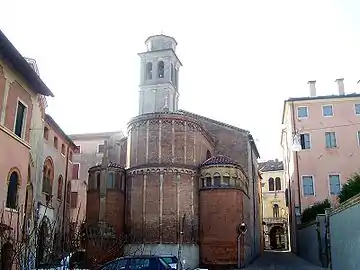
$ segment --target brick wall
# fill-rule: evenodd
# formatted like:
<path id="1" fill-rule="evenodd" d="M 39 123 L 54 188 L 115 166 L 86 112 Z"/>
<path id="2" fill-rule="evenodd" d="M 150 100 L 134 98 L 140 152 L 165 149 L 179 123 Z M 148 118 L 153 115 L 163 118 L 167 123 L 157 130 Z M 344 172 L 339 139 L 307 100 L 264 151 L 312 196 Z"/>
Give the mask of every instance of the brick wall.
<path id="1" fill-rule="evenodd" d="M 131 153 L 130 158 L 130 167 L 152 164 L 172 164 L 193 166 L 197 166 L 205 160 L 207 150 L 214 152 L 211 138 L 205 130 L 201 128 L 201 125 L 192 118 L 178 114 L 153 114 L 149 115 L 141 115 L 133 119 L 129 125 L 129 132 L 131 137 L 130 144 L 130 149 Z"/>
<path id="2" fill-rule="evenodd" d="M 179 231 L 181 227 L 181 219 L 185 216 L 183 231 L 183 243 L 196 243 L 197 227 L 198 222 L 197 209 L 198 205 L 194 195 L 195 193 L 197 179 L 195 176 L 195 171 L 177 171 L 166 168 L 162 168 L 156 170 L 140 171 L 135 172 L 130 170 L 127 181 L 129 183 L 127 191 L 129 203 L 127 223 L 136 242 L 151 243 L 177 243 L 179 240 Z"/>
<path id="3" fill-rule="evenodd" d="M 206 189 L 200 191 L 200 259 L 203 264 L 212 264 L 237 265 L 237 227 L 243 220 L 243 200 L 245 196 L 241 190 L 235 189 L 227 189 Z M 243 257 L 243 243 L 241 249 Z"/>

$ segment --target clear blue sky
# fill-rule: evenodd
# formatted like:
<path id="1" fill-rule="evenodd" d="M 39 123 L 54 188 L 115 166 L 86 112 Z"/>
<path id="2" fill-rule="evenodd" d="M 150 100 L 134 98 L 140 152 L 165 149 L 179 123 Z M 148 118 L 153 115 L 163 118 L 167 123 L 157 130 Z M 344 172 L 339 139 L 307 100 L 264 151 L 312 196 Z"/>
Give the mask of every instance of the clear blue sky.
<path id="1" fill-rule="evenodd" d="M 318 94 L 336 94 L 335 78 L 344 77 L 346 92 L 359 92 L 360 88 L 356 83 L 359 79 L 360 45 L 359 1 L 332 0 L 290 1 L 179 1 L 145 1 L 87 1 L 83 0 L 71 1 L 16 1 L 0 0 L 1 12 L 0 27 L 22 54 L 37 60 L 41 77 L 57 96 L 49 101 L 48 111 L 67 133 L 77 133 L 120 130 L 125 130 L 129 119 L 137 114 L 138 107 L 139 61 L 137 53 L 145 50 L 144 41 L 149 35 L 162 33 L 176 37 L 178 44 L 178 55 L 184 65 L 180 73 L 180 107 L 251 131 L 256 140 L 261 155 L 263 159 L 280 158 L 280 128 L 283 100 L 291 97 L 308 95 L 308 80 L 317 80 Z"/>

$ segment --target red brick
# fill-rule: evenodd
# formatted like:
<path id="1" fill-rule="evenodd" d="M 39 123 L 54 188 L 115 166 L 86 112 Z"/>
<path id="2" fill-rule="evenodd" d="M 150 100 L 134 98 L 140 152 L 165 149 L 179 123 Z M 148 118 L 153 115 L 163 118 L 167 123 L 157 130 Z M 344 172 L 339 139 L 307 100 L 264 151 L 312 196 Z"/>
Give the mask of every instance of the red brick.
<path id="1" fill-rule="evenodd" d="M 243 200 L 245 196 L 242 191 L 235 189 L 215 189 L 211 190 L 204 190 L 200 191 L 200 248 L 201 251 L 200 258 L 203 264 L 220 264 L 229 265 L 237 263 L 237 244 L 236 240 L 237 236 L 237 226 L 244 221 L 243 216 Z M 244 250 L 242 245 L 241 251 Z"/>
<path id="2" fill-rule="evenodd" d="M 172 173 L 167 173 L 164 175 L 163 190 L 163 207 L 162 224 L 163 222 L 162 231 L 162 243 L 176 243 L 178 234 L 179 233 L 177 223 L 178 225 L 177 206 L 177 196 L 174 195 L 177 194 L 176 174 Z"/>

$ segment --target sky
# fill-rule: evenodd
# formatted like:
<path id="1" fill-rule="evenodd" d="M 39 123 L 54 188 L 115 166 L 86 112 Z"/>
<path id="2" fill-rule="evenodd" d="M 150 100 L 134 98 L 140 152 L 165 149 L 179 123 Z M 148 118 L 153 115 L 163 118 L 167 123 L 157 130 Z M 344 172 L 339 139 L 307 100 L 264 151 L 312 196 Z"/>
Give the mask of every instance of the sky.
<path id="1" fill-rule="evenodd" d="M 179 74 L 180 108 L 218 120 L 250 131 L 255 139 L 262 160 L 281 158 L 280 134 L 283 103 L 288 97 L 309 96 L 308 80 L 317 80 L 317 95 L 337 94 L 335 79 L 343 77 L 347 93 L 360 92 L 359 74 L 360 52 L 360 2 L 355 0 L 305 0 L 301 1 L 275 0 L 229 1 L 151 0 L 134 0 L 130 1 L 110 0 L 95 1 L 87 0 L 38 1 L 0 0 L 1 11 L 0 28 L 24 57 L 36 59 L 42 79 L 55 94 L 55 98 L 49 98 L 47 111 L 68 134 L 122 130 L 126 134 L 128 121 L 138 113 L 138 88 L 140 76 L 140 60 L 137 54 L 146 50 L 144 42 L 148 36 L 161 33 L 172 36 L 178 41 L 177 54 L 183 65 Z"/>

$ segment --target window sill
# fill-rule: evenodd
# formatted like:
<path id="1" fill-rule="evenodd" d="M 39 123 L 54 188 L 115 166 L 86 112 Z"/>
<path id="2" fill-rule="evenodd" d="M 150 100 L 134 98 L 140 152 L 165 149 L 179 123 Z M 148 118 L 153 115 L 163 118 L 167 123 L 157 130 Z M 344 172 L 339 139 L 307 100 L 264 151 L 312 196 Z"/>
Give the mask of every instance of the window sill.
<path id="1" fill-rule="evenodd" d="M 19 211 L 18 210 L 6 207 L 5 206 L 5 210 L 8 212 L 17 213 L 18 215 Z"/>
<path id="2" fill-rule="evenodd" d="M 337 146 L 335 147 L 328 147 L 330 148 L 326 147 L 324 148 L 329 151 L 333 150 L 337 150 L 340 148 Z"/>
<path id="3" fill-rule="evenodd" d="M 0 130 L 1 130 L 8 134 L 8 135 L 16 140 L 22 144 L 29 149 L 31 149 L 31 147 L 29 143 L 24 140 L 24 139 L 19 137 L 14 133 L 10 130 L 4 126 L 0 124 Z"/>

